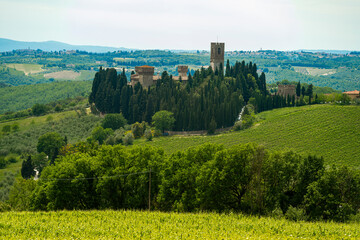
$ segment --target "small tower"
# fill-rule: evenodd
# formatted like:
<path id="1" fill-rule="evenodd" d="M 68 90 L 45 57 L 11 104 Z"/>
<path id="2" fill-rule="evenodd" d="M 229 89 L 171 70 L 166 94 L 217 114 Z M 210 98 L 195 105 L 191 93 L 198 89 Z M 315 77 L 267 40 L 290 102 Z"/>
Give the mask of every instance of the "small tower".
<path id="1" fill-rule="evenodd" d="M 218 70 L 219 71 L 223 71 L 224 67 L 224 57 L 225 47 L 225 43 L 212 42 L 211 45 L 211 52 L 210 61 L 210 65 L 214 72 L 217 68 Z"/>
<path id="2" fill-rule="evenodd" d="M 179 65 L 178 68 L 178 72 L 180 78 L 181 76 L 182 81 L 183 80 L 187 79 L 188 66 L 183 65 Z"/>
<path id="3" fill-rule="evenodd" d="M 153 85 L 153 79 L 154 71 L 154 67 L 149 66 L 145 65 L 144 66 L 136 67 L 135 68 L 136 73 L 138 74 L 140 84 L 144 87 L 146 88 L 152 85 Z"/>

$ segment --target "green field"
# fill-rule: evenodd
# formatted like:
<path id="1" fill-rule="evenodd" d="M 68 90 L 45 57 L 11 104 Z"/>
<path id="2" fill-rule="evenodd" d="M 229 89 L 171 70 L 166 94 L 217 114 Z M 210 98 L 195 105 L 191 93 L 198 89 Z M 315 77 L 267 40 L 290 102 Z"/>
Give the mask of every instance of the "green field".
<path id="1" fill-rule="evenodd" d="M 38 116 L 30 117 L 23 119 L 11 121 L 8 121 L 0 122 L 0 129 L 2 129 L 4 125 L 9 125 L 18 124 L 19 126 L 19 130 L 21 131 L 26 130 L 36 125 L 42 124 L 46 123 L 50 121 L 57 121 L 63 118 L 74 116 L 76 116 L 76 115 L 75 111 L 67 111 L 65 112 L 53 113 L 42 116 Z"/>
<path id="2" fill-rule="evenodd" d="M 70 211 L 48 212 L 10 212 L 0 213 L 0 239 L 7 239 L 130 239 L 300 239 L 360 239 L 360 224 L 356 223 L 345 224 L 329 222 L 330 223 L 318 222 L 314 223 L 308 222 L 293 222 L 282 219 L 276 219 L 265 217 L 251 217 L 238 214 L 232 214 L 200 213 L 196 214 L 186 213 L 169 213 L 138 211 Z"/>
<path id="3" fill-rule="evenodd" d="M 38 73 L 44 71 L 42 68 L 42 65 L 38 64 L 15 64 L 11 63 L 13 64 L 6 64 L 7 67 L 13 68 L 19 71 L 21 71 L 25 73 L 26 75 L 31 74 Z"/>
<path id="4" fill-rule="evenodd" d="M 4 88 L 0 88 L 0 114 L 5 112 L 12 111 L 17 111 L 29 108 L 38 103 L 44 104 L 63 99 L 79 96 L 86 96 L 91 92 L 92 81 L 64 81 L 62 82 L 56 82 L 40 84 L 33 85 L 17 86 L 10 87 Z"/>
<path id="5" fill-rule="evenodd" d="M 143 139 L 135 142 L 135 144 L 148 144 L 163 148 L 167 153 L 171 153 L 208 142 L 222 144 L 226 146 L 232 146 L 241 143 L 253 142 L 264 145 L 266 148 L 275 150 L 292 149 L 298 153 L 314 154 L 318 156 L 324 156 L 326 164 L 342 164 L 358 168 L 360 168 L 360 107 L 356 106 L 322 105 L 307 106 L 292 108 L 284 108 L 263 112 L 257 115 L 258 121 L 252 128 L 246 130 L 221 134 L 212 136 L 178 136 L 154 138 L 152 142 L 147 142 Z"/>

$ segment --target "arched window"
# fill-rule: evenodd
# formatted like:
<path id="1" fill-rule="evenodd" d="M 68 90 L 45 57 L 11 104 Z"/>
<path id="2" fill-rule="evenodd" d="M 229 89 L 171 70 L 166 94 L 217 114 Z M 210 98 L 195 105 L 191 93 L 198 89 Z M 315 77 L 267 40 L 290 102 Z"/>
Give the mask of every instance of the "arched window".
<path id="1" fill-rule="evenodd" d="M 218 47 L 218 53 L 220 56 L 221 51 L 220 47 L 219 49 Z"/>

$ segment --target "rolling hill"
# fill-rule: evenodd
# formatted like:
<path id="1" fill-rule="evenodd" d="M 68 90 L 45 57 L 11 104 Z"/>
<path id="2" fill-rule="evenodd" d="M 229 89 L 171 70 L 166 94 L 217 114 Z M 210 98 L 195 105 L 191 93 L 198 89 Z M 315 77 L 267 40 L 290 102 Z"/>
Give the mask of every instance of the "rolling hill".
<path id="1" fill-rule="evenodd" d="M 313 105 L 293 108 L 284 108 L 263 112 L 257 115 L 257 122 L 252 128 L 241 131 L 225 133 L 212 136 L 177 136 L 154 138 L 152 142 L 145 142 L 145 140 L 136 141 L 135 144 L 149 144 L 154 146 L 161 147 L 168 153 L 172 153 L 178 150 L 183 150 L 187 148 L 209 142 L 212 143 L 223 144 L 227 147 L 242 143 L 253 142 L 264 145 L 266 148 L 276 150 L 291 149 L 297 152 L 307 154 L 311 154 L 324 157 L 326 164 L 342 164 L 358 168 L 360 168 L 360 106 L 320 105 Z"/>

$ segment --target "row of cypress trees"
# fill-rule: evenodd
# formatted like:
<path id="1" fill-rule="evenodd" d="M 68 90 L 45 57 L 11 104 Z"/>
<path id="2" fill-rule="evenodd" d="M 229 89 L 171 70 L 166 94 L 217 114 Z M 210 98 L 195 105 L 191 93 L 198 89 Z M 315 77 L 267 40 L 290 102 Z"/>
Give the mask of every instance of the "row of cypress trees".
<path id="1" fill-rule="evenodd" d="M 105 69 L 101 68 L 96 74 L 93 82 L 92 91 L 89 98 L 89 103 L 94 103 L 97 109 L 103 113 L 122 113 L 129 123 L 140 122 L 144 121 L 151 122 L 151 118 L 156 111 L 165 110 L 172 112 L 176 120 L 174 130 L 183 131 L 200 130 L 209 129 L 210 122 L 215 122 L 217 128 L 232 126 L 236 120 L 243 106 L 252 98 L 260 98 L 267 99 L 268 93 L 266 89 L 266 78 L 264 73 L 258 76 L 256 64 L 241 62 L 237 62 L 232 67 L 227 60 L 225 75 L 222 71 L 202 68 L 196 71 L 192 77 L 189 73 L 187 81 L 174 81 L 171 76 L 165 71 L 155 85 L 145 89 L 139 83 L 133 87 L 129 85 L 124 70 L 119 75 L 114 68 Z M 268 98 L 272 108 L 274 103 L 271 97 Z M 255 104 L 259 101 L 252 101 Z"/>

